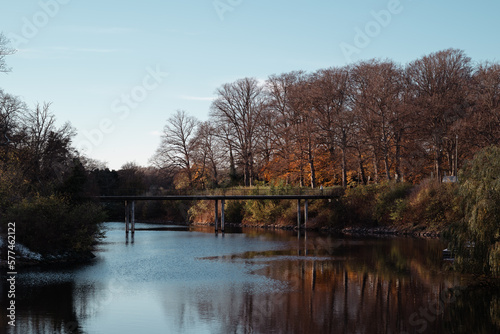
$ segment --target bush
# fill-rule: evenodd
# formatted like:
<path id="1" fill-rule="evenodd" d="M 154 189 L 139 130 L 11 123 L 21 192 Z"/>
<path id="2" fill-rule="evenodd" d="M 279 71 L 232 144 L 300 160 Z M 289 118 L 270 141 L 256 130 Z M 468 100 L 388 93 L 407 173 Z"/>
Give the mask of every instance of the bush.
<path id="1" fill-rule="evenodd" d="M 256 223 L 263 223 L 274 224 L 278 222 L 281 218 L 285 216 L 285 212 L 289 205 L 289 201 L 269 200 L 250 200 L 245 202 L 245 210 L 248 214 L 248 218 L 251 222 Z"/>
<path id="2" fill-rule="evenodd" d="M 401 216 L 402 212 L 406 207 L 406 198 L 412 189 L 412 185 L 405 183 L 387 183 L 380 186 L 379 187 L 374 210 L 374 219 L 379 223 L 387 223 L 396 220 Z"/>
<path id="3" fill-rule="evenodd" d="M 82 204 L 72 205 L 66 199 L 55 196 L 39 197 L 31 199 L 26 199 L 10 208 L 7 212 L 7 221 L 16 222 L 16 241 L 26 246 L 33 251 L 45 254 L 55 254 L 64 251 L 82 252 L 91 250 L 96 241 L 103 236 L 100 225 L 105 219 L 104 211 L 99 205 L 87 202 Z"/>
<path id="4" fill-rule="evenodd" d="M 344 211 L 345 215 L 344 218 L 346 225 L 371 224 L 375 223 L 374 215 L 373 214 L 377 196 L 379 185 L 367 185 L 353 188 L 348 188 L 342 198 L 342 202 L 344 207 Z"/>
<path id="5" fill-rule="evenodd" d="M 416 187 L 411 193 L 408 202 L 406 212 L 402 215 L 405 221 L 414 225 L 421 225 L 428 227 L 440 229 L 449 225 L 459 219 L 459 206 L 457 202 L 458 188 L 458 184 L 453 184 L 439 183 L 428 180 Z"/>

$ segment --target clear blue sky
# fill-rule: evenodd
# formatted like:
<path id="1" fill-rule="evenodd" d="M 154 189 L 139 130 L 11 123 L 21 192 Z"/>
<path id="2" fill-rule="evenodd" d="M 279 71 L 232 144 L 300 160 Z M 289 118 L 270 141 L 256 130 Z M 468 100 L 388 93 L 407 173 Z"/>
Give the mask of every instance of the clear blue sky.
<path id="1" fill-rule="evenodd" d="M 107 162 L 109 167 L 117 169 L 126 162 L 133 161 L 145 166 L 160 142 L 159 135 L 168 117 L 178 109 L 183 109 L 202 120 L 207 118 L 214 91 L 223 84 L 244 77 L 255 77 L 262 80 L 270 75 L 296 70 L 314 71 L 321 68 L 339 66 L 362 59 L 390 58 L 403 64 L 429 53 L 452 47 L 462 49 L 475 61 L 500 61 L 500 44 L 498 38 L 500 5 L 499 1 L 363 0 L 298 1 L 294 0 L 147 0 L 143 1 L 117 0 L 36 0 L 2 1 L 0 16 L 0 31 L 13 39 L 18 52 L 6 60 L 13 69 L 8 75 L 0 74 L 0 88 L 20 97 L 30 105 L 40 102 L 52 102 L 52 110 L 60 124 L 69 120 L 78 132 L 74 145 L 86 149 L 90 157 Z M 369 35 L 360 37 L 360 29 Z"/>

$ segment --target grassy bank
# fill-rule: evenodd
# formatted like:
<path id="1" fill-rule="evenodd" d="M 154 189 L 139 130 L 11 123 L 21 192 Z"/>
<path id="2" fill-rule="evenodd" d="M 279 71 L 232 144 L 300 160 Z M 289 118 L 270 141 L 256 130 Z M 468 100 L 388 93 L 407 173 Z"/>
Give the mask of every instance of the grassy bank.
<path id="1" fill-rule="evenodd" d="M 389 183 L 368 185 L 347 189 L 341 198 L 330 200 L 314 200 L 309 202 L 309 215 L 308 228 L 338 230 L 349 229 L 354 230 L 373 229 L 398 231 L 406 233 L 439 233 L 445 229 L 458 218 L 456 199 L 458 188 L 456 184 L 439 184 L 429 181 L 416 186 L 403 183 Z M 296 202 L 288 200 L 266 200 L 260 201 L 251 200 L 247 201 L 228 201 L 225 210 L 226 222 L 248 226 L 296 227 L 297 212 Z M 191 222 L 199 224 L 213 222 L 213 204 L 202 200 L 192 206 L 189 211 Z"/>

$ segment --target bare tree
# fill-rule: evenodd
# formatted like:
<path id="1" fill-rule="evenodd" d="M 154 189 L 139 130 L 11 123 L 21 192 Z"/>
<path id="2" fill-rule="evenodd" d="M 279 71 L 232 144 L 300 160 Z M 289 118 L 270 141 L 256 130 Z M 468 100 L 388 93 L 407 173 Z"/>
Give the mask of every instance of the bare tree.
<path id="1" fill-rule="evenodd" d="M 16 97 L 6 93 L 0 89 L 0 146 L 8 147 L 5 149 L 7 150 L 10 144 L 15 144 L 13 137 L 20 129 L 21 125 L 21 120 L 23 113 L 25 113 L 27 109 L 26 104 Z"/>
<path id="2" fill-rule="evenodd" d="M 343 188 L 347 186 L 347 151 L 351 143 L 354 130 L 354 121 L 349 97 L 350 91 L 350 74 L 348 68 L 330 68 L 317 71 L 313 76 L 312 81 L 312 96 L 315 113 L 318 119 L 318 125 L 321 136 L 329 152 L 332 163 L 335 161 L 335 146 L 341 150 L 341 164 L 342 184 Z M 363 168 L 361 163 L 361 170 Z"/>
<path id="3" fill-rule="evenodd" d="M 192 171 L 196 142 L 196 132 L 199 122 L 195 117 L 189 115 L 183 110 L 177 110 L 175 114 L 168 119 L 163 131 L 162 139 L 153 159 L 156 164 L 160 167 L 172 170 L 179 170 L 186 174 L 188 182 L 188 186 L 193 186 L 194 176 Z"/>
<path id="4" fill-rule="evenodd" d="M 266 90 L 268 103 L 267 132 L 272 135 L 273 154 L 280 170 L 280 174 L 286 174 L 288 178 L 293 171 L 293 165 L 297 164 L 298 153 L 297 112 L 294 107 L 294 102 L 297 98 L 299 91 L 295 88 L 302 82 L 306 82 L 309 78 L 303 70 L 278 75 L 271 75 L 266 82 Z M 302 182 L 302 176 L 298 177 Z"/>
<path id="5" fill-rule="evenodd" d="M 205 179 L 205 174 L 214 187 L 218 186 L 220 179 L 220 170 L 224 157 L 224 152 L 221 137 L 217 128 L 210 122 L 207 121 L 200 124 L 197 130 L 196 137 L 197 148 L 196 151 L 196 161 L 199 170 L 199 174 Z M 203 179 L 203 187 L 206 187 L 205 183 Z"/>
<path id="6" fill-rule="evenodd" d="M 59 128 L 55 126 L 56 118 L 50 111 L 50 103 L 44 103 L 43 105 L 37 104 L 33 110 L 27 110 L 21 119 L 22 128 L 21 132 L 22 142 L 18 149 L 19 154 L 21 155 L 20 159 L 24 162 L 25 172 L 33 181 L 39 181 L 56 177 L 62 179 L 59 174 L 69 170 L 72 166 L 71 160 L 75 156 L 71 144 L 72 139 L 76 133 L 74 128 L 68 122 Z"/>
<path id="7" fill-rule="evenodd" d="M 259 133 L 261 130 L 263 112 L 266 106 L 263 89 L 255 78 L 245 78 L 229 84 L 225 84 L 215 92 L 218 96 L 211 106 L 211 116 L 220 124 L 226 124 L 231 127 L 230 140 L 234 144 L 234 148 L 243 167 L 244 182 L 245 186 L 250 186 L 255 177 L 254 172 L 254 161 L 255 155 L 259 141 Z"/>
<path id="8" fill-rule="evenodd" d="M 353 81 L 354 85 L 353 98 L 355 102 L 356 109 L 362 119 L 361 125 L 364 133 L 368 139 L 373 150 L 375 174 L 378 174 L 377 169 L 378 155 L 380 155 L 384 164 L 385 174 L 387 180 L 391 180 L 391 163 L 390 158 L 393 147 L 397 146 L 398 151 L 400 148 L 403 121 L 401 118 L 402 105 L 401 98 L 404 86 L 403 83 L 403 73 L 400 67 L 391 61 L 384 61 L 370 60 L 372 61 L 357 63 L 353 70 Z"/>
<path id="9" fill-rule="evenodd" d="M 486 63 L 479 66 L 474 74 L 475 84 L 474 99 L 475 103 L 473 112 L 468 119 L 464 130 L 471 135 L 462 139 L 463 142 L 472 141 L 470 146 L 481 147 L 500 144 L 500 63 L 492 64 Z"/>
<path id="10" fill-rule="evenodd" d="M 5 56 L 14 54 L 17 51 L 9 46 L 10 42 L 5 36 L 3 33 L 0 33 L 0 72 L 9 72 L 12 70 L 6 65 L 5 60 Z"/>
<path id="11" fill-rule="evenodd" d="M 471 61 L 462 50 L 449 49 L 425 56 L 411 63 L 408 68 L 412 86 L 417 96 L 414 107 L 420 116 L 418 120 L 422 130 L 423 145 L 433 151 L 434 168 L 437 179 L 442 180 L 442 168 L 443 152 L 447 143 L 453 152 L 454 138 L 456 134 L 450 133 L 453 124 L 465 116 L 470 104 L 469 87 L 471 83 L 472 70 Z"/>

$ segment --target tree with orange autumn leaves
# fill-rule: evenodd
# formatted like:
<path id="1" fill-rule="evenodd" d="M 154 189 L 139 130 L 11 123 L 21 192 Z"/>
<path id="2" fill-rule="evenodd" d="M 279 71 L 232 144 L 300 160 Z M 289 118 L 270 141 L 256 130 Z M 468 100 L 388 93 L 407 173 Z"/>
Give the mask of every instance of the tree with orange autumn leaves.
<path id="1" fill-rule="evenodd" d="M 439 180 L 446 175 L 454 175 L 462 163 L 483 147 L 500 144 L 500 64 L 491 63 L 475 65 L 462 50 L 448 49 L 424 56 L 404 66 L 389 60 L 368 60 L 341 67 L 321 69 L 313 73 L 297 71 L 270 76 L 263 84 L 252 77 L 225 84 L 217 90 L 208 121 L 203 126 L 211 129 L 209 142 L 203 135 L 206 131 L 197 131 L 190 144 L 195 160 L 190 168 L 199 169 L 192 175 L 200 175 L 200 179 L 211 180 L 210 184 L 221 185 L 230 173 L 240 175 L 241 185 L 250 186 L 257 180 L 309 187 L 340 185 L 346 187 L 353 182 L 363 184 L 389 180 L 417 183 L 421 180 L 433 176 Z M 206 158 L 218 151 L 217 160 L 212 159 L 208 169 Z M 178 172 L 186 173 L 181 167 Z"/>

